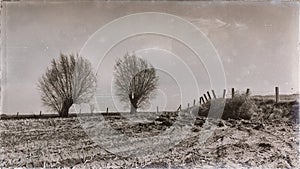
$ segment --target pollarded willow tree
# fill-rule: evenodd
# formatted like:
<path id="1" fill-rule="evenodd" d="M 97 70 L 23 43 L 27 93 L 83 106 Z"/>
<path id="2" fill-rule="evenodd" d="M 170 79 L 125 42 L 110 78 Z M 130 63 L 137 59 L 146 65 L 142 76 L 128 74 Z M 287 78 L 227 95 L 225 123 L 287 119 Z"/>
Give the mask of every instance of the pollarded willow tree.
<path id="1" fill-rule="evenodd" d="M 96 89 L 96 77 L 92 69 L 90 62 L 77 54 L 78 55 L 68 55 L 60 54 L 60 58 L 51 60 L 51 66 L 47 68 L 45 73 L 39 80 L 38 86 L 41 93 L 41 97 L 43 104 L 52 110 L 58 112 L 61 117 L 68 117 L 70 107 L 74 104 L 88 103 L 91 99 Z"/>
<path id="2" fill-rule="evenodd" d="M 137 109 L 145 106 L 149 104 L 151 97 L 153 93 L 157 89 L 158 83 L 158 76 L 156 75 L 156 71 L 151 64 L 150 64 L 144 59 L 138 57 L 134 54 L 130 55 L 131 54 L 126 53 L 122 59 L 117 60 L 114 68 L 115 70 L 114 74 L 115 80 L 116 94 L 120 99 L 120 101 L 126 104 L 130 103 L 131 107 L 131 112 L 133 113 L 137 111 Z"/>

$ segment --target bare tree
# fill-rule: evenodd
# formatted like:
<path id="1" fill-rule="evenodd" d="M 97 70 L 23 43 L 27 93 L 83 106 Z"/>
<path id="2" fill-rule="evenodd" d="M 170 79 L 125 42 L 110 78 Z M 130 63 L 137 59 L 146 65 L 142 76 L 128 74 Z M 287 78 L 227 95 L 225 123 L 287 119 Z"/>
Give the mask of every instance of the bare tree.
<path id="1" fill-rule="evenodd" d="M 68 117 L 69 109 L 73 104 L 88 103 L 93 96 L 96 88 L 96 77 L 92 70 L 90 62 L 77 54 L 76 56 L 72 55 L 67 56 L 61 53 L 59 59 L 52 59 L 50 68 L 48 67 L 45 73 L 39 80 L 38 86 L 41 92 L 41 97 L 43 104 L 52 110 L 58 112 L 61 117 Z"/>
<path id="2" fill-rule="evenodd" d="M 146 106 L 149 103 L 151 95 L 157 88 L 158 84 L 158 76 L 156 76 L 156 70 L 145 60 L 136 56 L 135 54 L 131 55 L 130 56 L 127 52 L 124 57 L 116 61 L 114 76 L 115 76 L 115 80 L 116 94 L 120 97 L 120 101 L 124 103 L 131 103 L 131 111 L 132 113 L 136 112 L 138 108 Z"/>

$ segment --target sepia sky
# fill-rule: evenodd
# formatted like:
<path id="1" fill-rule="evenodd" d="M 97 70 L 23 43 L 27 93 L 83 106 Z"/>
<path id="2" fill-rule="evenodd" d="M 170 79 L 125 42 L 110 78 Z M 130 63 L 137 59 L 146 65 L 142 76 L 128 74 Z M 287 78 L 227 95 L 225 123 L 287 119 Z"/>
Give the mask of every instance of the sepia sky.
<path id="1" fill-rule="evenodd" d="M 299 55 L 298 51 L 299 25 L 299 6 L 295 3 L 264 3 L 254 2 L 250 3 L 228 2 L 224 3 L 202 2 L 100 2 L 85 1 L 81 2 L 77 1 L 48 1 L 44 3 L 39 1 L 27 1 L 23 2 L 4 2 L 1 24 L 4 33 L 2 47 L 6 49 L 2 51 L 3 56 L 1 61 L 2 67 L 6 66 L 6 80 L 2 82 L 4 93 L 2 111 L 8 114 L 17 112 L 24 113 L 37 113 L 41 110 L 48 111 L 41 104 L 39 91 L 37 89 L 38 78 L 44 73 L 52 58 L 58 57 L 60 52 L 68 54 L 80 52 L 86 42 L 95 32 L 108 23 L 120 17 L 131 14 L 145 12 L 156 12 L 172 14 L 188 21 L 198 27 L 204 36 L 208 38 L 218 53 L 224 68 L 227 89 L 233 87 L 243 91 L 250 87 L 253 94 L 273 94 L 275 85 L 280 87 L 280 92 L 286 94 L 299 93 Z M 101 111 L 110 106 L 114 110 L 120 110 L 124 108 L 113 95 L 113 67 L 116 59 L 121 57 L 127 52 L 134 52 L 139 56 L 147 59 L 158 71 L 160 77 L 159 88 L 156 98 L 148 108 L 153 110 L 157 105 L 163 109 L 173 110 L 177 109 L 178 105 L 190 103 L 201 94 L 210 89 L 209 77 L 204 66 L 190 50 L 177 41 L 166 37 L 145 34 L 128 38 L 111 49 L 100 65 L 98 72 L 98 92 L 96 101 Z"/>

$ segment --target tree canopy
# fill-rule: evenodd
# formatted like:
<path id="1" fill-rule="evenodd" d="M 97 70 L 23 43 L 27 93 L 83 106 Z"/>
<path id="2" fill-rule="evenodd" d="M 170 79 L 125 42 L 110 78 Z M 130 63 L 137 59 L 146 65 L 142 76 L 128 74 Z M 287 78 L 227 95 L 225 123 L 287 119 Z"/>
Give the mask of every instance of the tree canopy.
<path id="1" fill-rule="evenodd" d="M 60 58 L 51 60 L 51 66 L 47 68 L 45 73 L 39 80 L 38 86 L 41 93 L 41 97 L 43 104 L 52 110 L 58 112 L 61 117 L 67 117 L 69 112 L 69 108 L 74 104 L 88 103 L 91 99 L 96 89 L 96 77 L 92 69 L 90 62 L 77 54 L 78 55 L 68 55 L 60 54 Z"/>
<path id="2" fill-rule="evenodd" d="M 116 93 L 119 97 L 121 102 L 128 104 L 131 104 L 131 112 L 136 112 L 137 108 L 143 107 L 149 104 L 150 99 L 151 95 L 157 89 L 158 83 L 158 76 L 156 75 L 156 71 L 151 64 L 150 64 L 144 59 L 138 57 L 134 54 L 130 55 L 131 54 L 126 53 L 124 57 L 116 61 L 114 74 L 115 80 Z"/>

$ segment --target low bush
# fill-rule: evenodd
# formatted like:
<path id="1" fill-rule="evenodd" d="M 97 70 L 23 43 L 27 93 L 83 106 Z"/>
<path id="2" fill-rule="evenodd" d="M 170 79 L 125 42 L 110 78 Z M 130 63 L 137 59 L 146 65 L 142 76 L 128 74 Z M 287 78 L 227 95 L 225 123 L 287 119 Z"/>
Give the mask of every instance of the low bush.
<path id="1" fill-rule="evenodd" d="M 232 119 L 247 119 L 247 120 L 251 119 L 251 116 L 257 111 L 257 107 L 255 103 L 251 98 L 250 95 L 242 94 L 235 94 L 235 97 L 230 99 L 226 99 L 226 102 L 222 118 L 225 119 L 231 118 Z"/>
<path id="2" fill-rule="evenodd" d="M 251 119 L 252 115 L 257 111 L 257 107 L 255 103 L 250 97 L 250 95 L 236 93 L 234 98 L 230 98 L 226 99 L 226 101 L 221 119 L 244 119 L 248 120 Z M 201 107 L 200 106 L 199 113 L 197 113 L 201 116 L 206 116 L 208 115 L 211 103 L 211 101 L 210 101 L 206 103 Z M 219 106 L 221 109 L 222 104 L 216 104 L 217 108 L 214 107 L 214 110 L 220 111 L 221 110 L 217 107 Z"/>
<path id="3" fill-rule="evenodd" d="M 213 115 L 219 113 L 224 105 L 224 101 L 226 101 L 221 119 L 229 119 L 262 120 L 282 120 L 299 123 L 299 101 L 295 100 L 296 101 L 282 101 L 277 103 L 271 99 L 259 99 L 250 97 L 250 95 L 236 93 L 234 98 L 227 98 L 226 100 L 222 99 L 218 99 L 211 101 L 209 101 L 199 107 L 198 115 L 201 116 L 207 117 L 209 112 Z M 213 107 L 211 107 L 212 102 L 215 102 Z M 218 118 L 221 116 L 215 116 Z"/>

